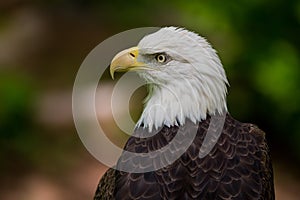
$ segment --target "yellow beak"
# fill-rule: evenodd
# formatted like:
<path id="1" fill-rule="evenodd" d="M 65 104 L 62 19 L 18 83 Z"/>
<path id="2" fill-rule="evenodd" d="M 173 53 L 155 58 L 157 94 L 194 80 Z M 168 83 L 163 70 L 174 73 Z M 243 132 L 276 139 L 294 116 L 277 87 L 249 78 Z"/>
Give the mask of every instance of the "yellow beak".
<path id="1" fill-rule="evenodd" d="M 142 66 L 145 66 L 145 63 L 139 62 L 138 63 L 137 59 L 139 52 L 138 47 L 133 47 L 128 49 L 127 49 L 120 52 L 113 58 L 111 63 L 110 66 L 110 73 L 113 80 L 114 78 L 114 73 L 117 71 L 126 71 L 138 69 Z"/>

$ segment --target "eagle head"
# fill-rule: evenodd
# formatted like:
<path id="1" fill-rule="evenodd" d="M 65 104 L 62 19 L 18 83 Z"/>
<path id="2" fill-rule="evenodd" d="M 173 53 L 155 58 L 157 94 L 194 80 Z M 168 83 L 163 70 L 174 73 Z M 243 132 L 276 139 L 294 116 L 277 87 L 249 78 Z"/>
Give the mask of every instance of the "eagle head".
<path id="1" fill-rule="evenodd" d="M 172 27 L 165 27 L 141 39 L 137 46 L 122 51 L 115 56 L 112 61 L 110 67 L 111 76 L 114 77 L 114 72 L 119 71 L 129 71 L 134 70 L 147 82 L 149 90 L 149 94 L 146 99 L 144 109 L 136 127 L 141 126 L 147 128 L 151 131 L 153 127 L 156 129 L 164 125 L 168 126 L 183 125 L 188 118 L 195 123 L 200 121 L 206 119 L 207 115 L 221 114 L 227 112 L 226 99 L 228 81 L 224 70 L 220 60 L 216 52 L 204 38 L 195 33 L 182 28 Z"/>

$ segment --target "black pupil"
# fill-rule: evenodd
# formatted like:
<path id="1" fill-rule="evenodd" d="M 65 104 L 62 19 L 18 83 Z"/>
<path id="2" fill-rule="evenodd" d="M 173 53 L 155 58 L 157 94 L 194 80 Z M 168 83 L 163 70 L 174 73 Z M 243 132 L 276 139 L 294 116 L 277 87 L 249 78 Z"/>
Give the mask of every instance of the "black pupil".
<path id="1" fill-rule="evenodd" d="M 159 55 L 158 58 L 159 61 L 163 62 L 164 60 L 164 56 L 163 55 Z"/>

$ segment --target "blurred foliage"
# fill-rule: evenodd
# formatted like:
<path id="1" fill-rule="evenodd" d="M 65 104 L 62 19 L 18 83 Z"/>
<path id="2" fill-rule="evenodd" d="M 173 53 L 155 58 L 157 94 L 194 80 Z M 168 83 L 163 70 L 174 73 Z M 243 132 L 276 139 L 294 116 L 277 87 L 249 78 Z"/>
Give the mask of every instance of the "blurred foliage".
<path id="1" fill-rule="evenodd" d="M 39 157 L 34 149 L 46 149 L 44 153 L 52 154 L 51 141 L 61 146 L 58 151 L 63 149 L 64 144 L 70 148 L 75 136 L 67 142 L 71 135 L 56 137 L 42 134 L 39 132 L 64 131 L 59 128 L 47 127 L 41 127 L 34 115 L 37 108 L 36 103 L 36 97 L 48 90 L 65 88 L 71 90 L 76 72 L 87 53 L 102 40 L 123 30 L 144 26 L 166 26 L 171 25 L 183 27 L 194 31 L 207 38 L 218 51 L 228 76 L 231 86 L 229 90 L 228 103 L 231 114 L 242 121 L 255 123 L 265 130 L 275 153 L 283 158 L 288 154 L 297 157 L 300 161 L 300 92 L 299 88 L 300 84 L 300 2 L 295 0 L 249 0 L 232 1 L 205 0 L 199 1 L 194 0 L 184 1 L 175 0 L 159 1 L 148 0 L 142 1 L 95 1 L 76 0 L 30 1 L 15 0 L 0 2 L 0 43 L 4 32 L 11 30 L 15 19 L 21 13 L 32 13 L 39 20 L 37 24 L 41 30 L 39 40 L 34 37 L 29 38 L 24 51 L 12 51 L 11 60 L 0 62 L 0 129 L 1 143 L 7 143 L 3 146 L 10 149 L 9 144 L 25 147 L 15 150 L 21 154 L 27 151 L 26 156 Z M 67 131 L 73 134 L 74 130 L 71 123 Z M 22 49 L 17 43 L 15 49 Z M 13 65 L 18 67 L 6 67 Z"/>
<path id="2" fill-rule="evenodd" d="M 0 86 L 0 133 L 2 137 L 8 138 L 12 138 L 17 137 L 17 135 L 22 133 L 26 131 L 27 127 L 31 124 L 31 113 L 33 101 L 32 95 L 33 92 L 31 88 L 32 87 L 28 82 L 27 77 L 22 76 L 13 74 L 9 74 L 1 73 L 0 76 L 1 83 Z"/>

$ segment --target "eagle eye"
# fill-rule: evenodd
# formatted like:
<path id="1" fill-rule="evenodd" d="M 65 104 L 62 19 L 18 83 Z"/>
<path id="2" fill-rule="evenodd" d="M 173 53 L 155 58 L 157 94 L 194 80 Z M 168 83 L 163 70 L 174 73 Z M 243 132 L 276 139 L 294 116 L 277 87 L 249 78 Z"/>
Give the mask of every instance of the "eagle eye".
<path id="1" fill-rule="evenodd" d="M 165 54 L 157 54 L 155 57 L 156 60 L 160 63 L 165 63 L 167 60 L 167 58 Z"/>

